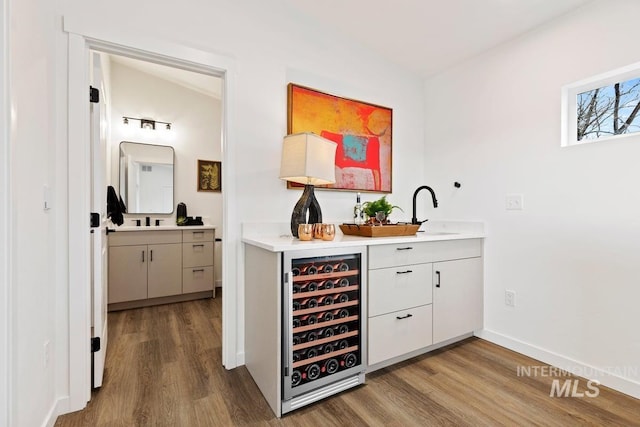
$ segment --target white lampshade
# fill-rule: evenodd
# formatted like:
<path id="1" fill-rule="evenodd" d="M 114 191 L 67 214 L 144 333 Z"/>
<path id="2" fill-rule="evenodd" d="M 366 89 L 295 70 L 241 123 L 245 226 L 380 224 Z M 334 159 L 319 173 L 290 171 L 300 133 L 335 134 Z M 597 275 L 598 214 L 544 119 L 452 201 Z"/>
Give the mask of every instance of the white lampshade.
<path id="1" fill-rule="evenodd" d="M 337 147 L 336 143 L 313 133 L 299 133 L 290 135 L 284 136 L 280 175 L 280 179 L 302 184 L 321 185 L 335 183 L 335 155 Z"/>

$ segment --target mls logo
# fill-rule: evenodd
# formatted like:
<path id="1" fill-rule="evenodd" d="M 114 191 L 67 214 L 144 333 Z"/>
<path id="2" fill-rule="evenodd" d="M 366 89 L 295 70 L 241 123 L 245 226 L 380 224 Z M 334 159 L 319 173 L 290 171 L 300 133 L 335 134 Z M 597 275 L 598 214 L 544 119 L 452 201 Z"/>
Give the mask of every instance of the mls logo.
<path id="1" fill-rule="evenodd" d="M 579 379 L 566 379 L 561 386 L 561 379 L 554 379 L 551 388 L 549 397 L 588 397 L 593 398 L 599 395 L 598 381 L 591 380 L 587 381 L 587 388 L 589 391 L 582 392 L 578 391 Z"/>

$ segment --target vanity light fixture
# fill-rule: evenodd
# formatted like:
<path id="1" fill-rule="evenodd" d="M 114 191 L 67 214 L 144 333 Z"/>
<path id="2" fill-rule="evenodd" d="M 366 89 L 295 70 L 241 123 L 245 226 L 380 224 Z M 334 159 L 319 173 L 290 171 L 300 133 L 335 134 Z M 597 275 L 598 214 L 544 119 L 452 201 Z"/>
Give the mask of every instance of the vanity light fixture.
<path id="1" fill-rule="evenodd" d="M 144 129 L 148 129 L 155 130 L 156 128 L 156 124 L 164 124 L 166 129 L 167 130 L 171 130 L 171 123 L 159 121 L 151 119 L 139 118 L 123 116 L 123 124 L 128 125 L 130 120 L 136 120 L 140 122 L 140 128 Z"/>
<path id="2" fill-rule="evenodd" d="M 313 224 L 322 222 L 322 214 L 320 206 L 314 194 L 314 185 L 321 185 L 335 183 L 335 156 L 337 147 L 336 143 L 313 133 L 307 132 L 284 136 L 280 173 L 279 178 L 287 181 L 304 184 L 303 194 L 295 206 L 291 218 L 291 229 L 293 236 L 298 237 L 298 225 L 307 223 Z"/>

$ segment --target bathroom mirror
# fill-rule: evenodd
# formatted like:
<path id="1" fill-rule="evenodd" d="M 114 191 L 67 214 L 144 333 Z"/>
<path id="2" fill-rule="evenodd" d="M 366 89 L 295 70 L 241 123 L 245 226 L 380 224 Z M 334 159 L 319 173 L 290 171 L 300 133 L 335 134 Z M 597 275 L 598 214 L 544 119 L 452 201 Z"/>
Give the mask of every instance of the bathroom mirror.
<path id="1" fill-rule="evenodd" d="M 174 204 L 174 151 L 173 147 L 121 141 L 119 148 L 119 191 L 128 213 L 133 214 L 169 214 L 173 212 Z"/>

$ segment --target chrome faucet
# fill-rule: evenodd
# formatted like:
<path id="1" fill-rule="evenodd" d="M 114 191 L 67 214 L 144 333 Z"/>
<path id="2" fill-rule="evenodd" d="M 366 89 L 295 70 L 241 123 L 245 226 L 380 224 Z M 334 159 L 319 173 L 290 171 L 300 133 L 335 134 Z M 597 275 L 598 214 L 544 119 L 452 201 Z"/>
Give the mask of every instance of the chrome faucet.
<path id="1" fill-rule="evenodd" d="M 427 220 L 422 221 L 418 221 L 416 215 L 416 202 L 417 196 L 420 191 L 424 189 L 427 189 L 431 194 L 434 208 L 438 208 L 438 203 L 434 192 L 432 188 L 428 186 L 424 185 L 426 186 L 421 186 L 415 190 L 413 197 L 413 211 L 412 224 L 421 224 L 427 221 Z"/>

